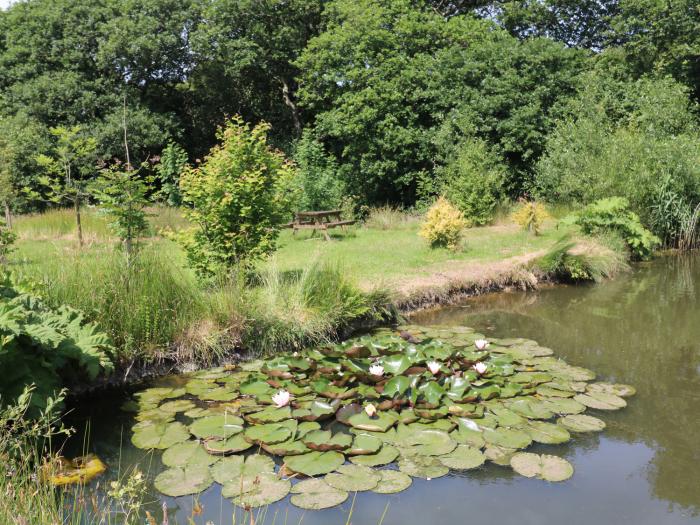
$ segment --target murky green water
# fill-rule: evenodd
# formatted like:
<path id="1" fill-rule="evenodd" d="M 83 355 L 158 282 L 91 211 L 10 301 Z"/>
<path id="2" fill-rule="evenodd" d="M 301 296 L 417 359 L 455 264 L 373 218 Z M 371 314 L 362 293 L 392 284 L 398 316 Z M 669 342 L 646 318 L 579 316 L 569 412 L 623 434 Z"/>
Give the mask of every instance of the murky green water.
<path id="1" fill-rule="evenodd" d="M 530 293 L 502 293 L 471 300 L 460 306 L 422 313 L 412 319 L 417 323 L 473 326 L 487 335 L 502 337 L 528 337 L 550 347 L 569 363 L 597 371 L 601 380 L 633 384 L 638 392 L 626 409 L 601 415 L 609 426 L 599 435 L 577 435 L 569 444 L 535 447 L 536 452 L 550 452 L 566 457 L 577 468 L 572 480 L 556 485 L 515 476 L 512 470 L 488 464 L 481 469 L 430 481 L 415 479 L 411 488 L 393 497 L 361 492 L 355 500 L 351 522 L 358 525 L 379 523 L 386 510 L 383 524 L 568 524 L 671 524 L 700 523 L 700 258 L 662 258 L 610 283 L 595 286 L 557 287 Z M 119 399 L 96 399 L 90 410 L 80 411 L 81 419 L 92 414 L 90 447 L 110 464 L 109 477 L 137 462 L 153 478 L 161 468 L 159 458 L 130 446 L 131 417 L 118 411 Z M 267 509 L 265 523 L 346 524 L 353 500 L 327 511 L 305 512 L 290 505 L 288 499 Z M 204 511 L 193 518 L 194 523 L 231 524 L 235 507 L 221 496 L 216 484 L 198 497 Z M 167 498 L 151 492 L 148 508 L 157 513 L 164 501 L 170 510 L 171 523 L 188 523 L 194 503 L 193 497 Z"/>

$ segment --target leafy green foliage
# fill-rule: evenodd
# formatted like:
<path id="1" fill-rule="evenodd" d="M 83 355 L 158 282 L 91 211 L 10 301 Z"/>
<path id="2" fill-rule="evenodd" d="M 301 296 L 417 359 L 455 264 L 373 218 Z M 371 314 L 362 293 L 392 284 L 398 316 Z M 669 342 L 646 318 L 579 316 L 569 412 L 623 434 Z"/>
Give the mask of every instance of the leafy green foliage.
<path id="1" fill-rule="evenodd" d="M 156 170 L 161 187 L 158 197 L 169 206 L 177 206 L 181 205 L 182 201 L 179 188 L 179 178 L 188 161 L 188 157 L 186 152 L 181 146 L 174 142 L 169 142 L 161 154 L 160 161 L 156 167 Z"/>
<path id="2" fill-rule="evenodd" d="M 549 216 L 544 205 L 541 202 L 533 201 L 522 203 L 512 215 L 513 221 L 521 227 L 534 235 L 538 235 L 544 222 Z"/>
<path id="3" fill-rule="evenodd" d="M 335 158 L 326 153 L 323 146 L 310 132 L 306 130 L 295 146 L 294 159 L 298 167 L 298 178 L 301 189 L 301 195 L 297 206 L 301 210 L 327 210 L 340 208 L 343 204 L 344 185 L 339 177 L 337 164 Z"/>
<path id="4" fill-rule="evenodd" d="M 36 388 L 31 399 L 31 412 L 36 413 L 43 408 L 51 396 L 65 384 L 69 384 L 80 379 L 94 380 L 100 373 L 113 370 L 110 355 L 112 348 L 108 337 L 95 324 L 86 323 L 81 312 L 65 306 L 54 309 L 47 308 L 38 298 L 19 291 L 8 275 L 4 275 L 0 284 L 0 333 L 2 340 L 0 351 L 0 365 L 4 373 L 0 394 L 3 403 L 8 403 L 18 398 L 29 384 L 35 384 Z"/>
<path id="5" fill-rule="evenodd" d="M 219 132 L 220 145 L 214 147 L 200 167 L 187 169 L 181 176 L 180 187 L 184 202 L 192 207 L 185 209 L 185 215 L 197 227 L 180 235 L 179 239 L 186 252 L 190 265 L 203 277 L 224 273 L 240 263 L 249 263 L 274 251 L 280 225 L 288 219 L 294 196 L 292 189 L 296 172 L 294 166 L 285 160 L 281 153 L 272 149 L 267 142 L 268 124 L 261 123 L 252 128 L 237 117 L 228 122 Z"/>
<path id="6" fill-rule="evenodd" d="M 468 225 L 485 225 L 492 221 L 496 205 L 502 198 L 506 172 L 505 168 L 496 155 L 490 151 L 487 144 L 482 140 L 475 139 L 466 142 L 459 147 L 454 157 L 439 173 L 441 188 L 441 193 L 463 213 Z"/>
<path id="7" fill-rule="evenodd" d="M 130 258 L 134 249 L 138 247 L 137 241 L 148 229 L 147 215 L 145 209 L 149 201 L 146 195 L 148 187 L 138 171 L 127 169 L 123 171 L 117 166 L 102 171 L 93 188 L 94 194 L 99 200 L 104 211 L 110 219 L 110 227 L 123 243 L 128 258 Z"/>
<path id="8" fill-rule="evenodd" d="M 618 196 L 599 200 L 589 205 L 574 218 L 575 223 L 581 226 L 583 232 L 589 234 L 596 234 L 608 232 L 613 232 L 619 235 L 625 242 L 629 248 L 634 258 L 643 259 L 648 258 L 661 241 L 651 232 L 643 227 L 638 216 L 629 209 L 629 202 L 624 198 Z"/>
<path id="9" fill-rule="evenodd" d="M 17 234 L 10 229 L 4 221 L 0 221 L 0 264 L 6 264 L 8 255 L 15 250 L 14 245 L 17 239 Z"/>

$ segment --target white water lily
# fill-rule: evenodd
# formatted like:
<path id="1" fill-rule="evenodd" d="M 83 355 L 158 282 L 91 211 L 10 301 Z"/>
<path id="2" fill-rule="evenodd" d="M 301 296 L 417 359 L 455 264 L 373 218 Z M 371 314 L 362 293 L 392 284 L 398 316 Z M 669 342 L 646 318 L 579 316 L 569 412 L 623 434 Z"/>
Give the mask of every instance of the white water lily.
<path id="1" fill-rule="evenodd" d="M 480 375 L 485 373 L 487 369 L 487 365 L 481 362 L 477 362 L 473 367 Z"/>
<path id="2" fill-rule="evenodd" d="M 435 361 L 427 362 L 427 366 L 430 371 L 433 375 L 435 375 L 439 372 L 441 367 L 440 363 Z"/>
<path id="3" fill-rule="evenodd" d="M 488 341 L 484 339 L 478 339 L 473 342 L 478 350 L 482 350 L 486 349 L 489 345 Z"/>
<path id="4" fill-rule="evenodd" d="M 384 375 L 384 367 L 378 364 L 373 365 L 369 367 L 369 372 L 371 375 L 378 376 L 380 377 Z"/>
<path id="5" fill-rule="evenodd" d="M 289 392 L 285 390 L 281 390 L 272 396 L 272 400 L 278 408 L 280 408 L 288 405 L 291 397 Z"/>
<path id="6" fill-rule="evenodd" d="M 372 403 L 368 404 L 363 408 L 369 417 L 373 417 L 377 412 L 377 409 Z"/>

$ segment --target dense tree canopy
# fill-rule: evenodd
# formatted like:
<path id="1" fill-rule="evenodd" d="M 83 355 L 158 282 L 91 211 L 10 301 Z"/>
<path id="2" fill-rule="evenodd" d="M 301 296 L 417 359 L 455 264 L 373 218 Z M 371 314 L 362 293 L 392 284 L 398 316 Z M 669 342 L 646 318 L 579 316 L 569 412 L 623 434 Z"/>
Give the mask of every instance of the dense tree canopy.
<path id="1" fill-rule="evenodd" d="M 532 192 L 538 160 L 543 157 L 553 130 L 590 87 L 589 74 L 594 70 L 600 86 L 616 82 L 631 86 L 641 78 L 650 82 L 670 75 L 685 90 L 681 96 L 671 89 L 665 92 L 687 106 L 687 93 L 696 101 L 700 95 L 700 9 L 690 0 L 239 0 L 23 0 L 0 12 L 0 117 L 3 176 L 16 190 L 13 205 L 18 208 L 42 205 L 31 197 L 37 185 L 36 157 L 53 149 L 50 127 L 79 125 L 96 143 L 99 164 L 124 160 L 124 127 L 134 165 L 159 155 L 168 144 L 177 143 L 185 149 L 191 162 L 203 157 L 215 142 L 217 128 L 235 114 L 252 124 L 265 121 L 271 125 L 271 142 L 291 155 L 298 150 L 307 187 L 314 187 L 313 173 L 322 173 L 328 185 L 368 204 L 388 202 L 412 205 L 466 141 L 481 140 L 506 168 L 504 190 L 512 197 Z M 698 121 L 692 107 L 686 113 Z"/>

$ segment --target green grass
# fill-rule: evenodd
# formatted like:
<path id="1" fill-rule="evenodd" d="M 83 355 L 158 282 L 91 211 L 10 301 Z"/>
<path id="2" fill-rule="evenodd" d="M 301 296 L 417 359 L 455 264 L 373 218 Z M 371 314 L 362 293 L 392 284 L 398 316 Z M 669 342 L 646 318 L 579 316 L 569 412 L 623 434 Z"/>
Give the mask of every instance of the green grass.
<path id="1" fill-rule="evenodd" d="M 412 221 L 397 229 L 379 229 L 356 227 L 346 234 L 332 231 L 333 242 L 325 242 L 321 236 L 311 237 L 310 233 L 301 233 L 294 236 L 287 230 L 281 235 L 278 250 L 269 264 L 274 265 L 282 272 L 299 271 L 311 259 L 326 261 L 343 266 L 350 275 L 366 290 L 375 286 L 392 288 L 398 283 L 416 276 L 422 276 L 440 272 L 457 262 L 491 262 L 550 248 L 565 232 L 549 222 L 540 236 L 533 236 L 509 224 L 467 229 L 464 234 L 463 246 L 455 252 L 444 249 L 432 249 L 417 235 L 421 224 L 417 221 Z"/>

